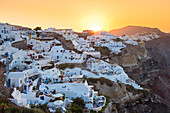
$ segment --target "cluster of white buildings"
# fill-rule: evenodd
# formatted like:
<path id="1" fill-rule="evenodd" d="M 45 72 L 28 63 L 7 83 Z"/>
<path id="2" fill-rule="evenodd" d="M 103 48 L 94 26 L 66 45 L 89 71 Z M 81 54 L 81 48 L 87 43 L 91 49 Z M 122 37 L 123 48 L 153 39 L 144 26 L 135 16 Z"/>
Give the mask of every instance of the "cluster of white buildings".
<path id="1" fill-rule="evenodd" d="M 13 99 L 10 100 L 20 106 L 24 106 L 30 109 L 30 104 L 43 104 L 48 103 L 51 112 L 55 112 L 56 108 L 61 108 L 63 112 L 67 110 L 71 106 L 72 98 L 78 97 L 84 100 L 85 106 L 89 109 L 97 110 L 97 111 L 101 110 L 104 105 L 105 107 L 106 99 L 104 96 L 98 96 L 98 92 L 94 90 L 93 86 L 89 85 L 86 80 L 83 84 L 83 80 L 86 78 L 97 78 L 104 77 L 112 81 L 125 83 L 134 86 L 135 88 L 142 89 L 140 86 L 135 83 L 135 81 L 131 80 L 121 67 L 115 64 L 113 65 L 103 61 L 100 59 L 101 53 L 94 50 L 93 46 L 100 47 L 108 47 L 112 52 L 119 53 L 121 48 L 127 47 L 122 41 L 116 42 L 113 40 L 118 38 L 106 32 L 98 32 L 97 34 L 87 37 L 87 39 L 82 38 L 78 38 L 78 34 L 74 33 L 72 29 L 58 29 L 50 28 L 43 30 L 43 33 L 50 32 L 54 32 L 59 34 L 66 38 L 66 40 L 71 40 L 77 50 L 82 51 L 82 53 L 77 53 L 72 50 L 68 50 L 64 49 L 59 41 L 50 37 L 37 37 L 34 33 L 34 31 L 23 31 L 18 26 L 16 32 L 22 32 L 22 33 L 13 37 L 11 34 L 15 32 L 14 26 L 6 24 L 0 24 L 0 38 L 2 42 L 0 46 L 0 60 L 6 64 L 7 71 L 6 75 L 7 79 L 5 86 L 8 87 L 14 88 L 12 95 Z M 60 70 L 55 67 L 57 65 L 64 64 L 67 63 L 77 63 L 81 64 L 85 62 L 87 71 L 76 67 L 72 69 L 68 68 L 64 70 Z M 25 50 L 19 49 L 11 46 L 11 43 L 15 41 L 16 42 L 21 40 L 25 40 L 27 48 L 29 49 Z M 123 39 L 127 44 L 136 44 L 128 38 Z M 16 89 L 18 87 L 23 87 L 23 93 Z M 10 40 L 6 38 L 14 38 L 14 40 Z M 36 96 L 36 93 L 39 93 L 39 96 Z"/>
<path id="2" fill-rule="evenodd" d="M 159 38 L 160 36 L 158 34 L 154 33 L 147 33 L 143 32 L 145 33 L 141 33 L 137 34 L 139 33 L 132 35 L 127 35 L 124 37 L 129 38 L 136 41 L 148 41 Z"/>
<path id="3" fill-rule="evenodd" d="M 51 28 L 47 28 L 49 29 L 44 29 L 43 32 L 53 32 L 61 35 L 67 40 L 72 40 L 78 37 L 79 36 L 75 33 L 74 32 L 72 29 L 59 29 Z"/>
<path id="4" fill-rule="evenodd" d="M 11 25 L 7 23 L 0 23 L 0 45 L 2 45 L 2 43 L 10 41 L 17 41 L 22 40 L 22 35 L 25 34 L 29 35 L 33 33 L 33 31 L 28 28 L 25 28 L 21 26 Z"/>
<path id="5" fill-rule="evenodd" d="M 60 46 L 56 46 L 52 47 L 51 52 L 52 59 L 56 62 L 61 63 L 83 63 L 85 60 L 86 54 L 79 54 L 74 51 L 70 50 L 66 50 L 61 46 L 63 45 L 58 45 Z"/>
<path id="6" fill-rule="evenodd" d="M 74 44 L 75 48 L 76 49 L 80 51 L 94 52 L 95 51 L 94 47 L 106 47 L 112 51 L 113 52 L 117 54 L 121 52 L 121 49 L 126 47 L 126 43 L 127 44 L 137 45 L 138 43 L 131 39 L 127 37 L 120 37 L 122 36 L 117 37 L 112 34 L 110 34 L 104 31 L 99 32 L 95 33 L 95 35 L 87 36 L 87 39 L 82 38 L 80 37 L 81 38 L 76 38 L 72 39 L 72 43 Z"/>

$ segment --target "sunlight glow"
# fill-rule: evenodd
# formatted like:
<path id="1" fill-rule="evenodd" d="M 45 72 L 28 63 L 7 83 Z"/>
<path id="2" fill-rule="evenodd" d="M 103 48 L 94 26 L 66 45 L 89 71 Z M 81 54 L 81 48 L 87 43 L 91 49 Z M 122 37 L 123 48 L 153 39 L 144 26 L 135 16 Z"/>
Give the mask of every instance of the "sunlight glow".
<path id="1" fill-rule="evenodd" d="M 85 18 L 84 19 L 82 23 L 83 23 L 83 27 L 82 25 L 83 29 L 87 29 L 92 30 L 96 32 L 96 31 L 100 31 L 104 29 L 105 27 L 106 21 L 107 20 L 102 17 L 103 16 L 98 16 L 92 15 L 94 16 L 89 16 Z"/>
<path id="2" fill-rule="evenodd" d="M 102 29 L 101 25 L 96 23 L 92 23 L 89 28 L 91 30 L 96 31 L 94 32 L 98 31 L 102 30 Z"/>

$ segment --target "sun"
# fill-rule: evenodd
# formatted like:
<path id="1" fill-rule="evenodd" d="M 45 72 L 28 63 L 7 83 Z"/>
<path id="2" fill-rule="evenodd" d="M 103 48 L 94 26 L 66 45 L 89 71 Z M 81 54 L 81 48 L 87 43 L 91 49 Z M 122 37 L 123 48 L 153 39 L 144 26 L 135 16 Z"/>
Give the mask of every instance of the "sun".
<path id="1" fill-rule="evenodd" d="M 102 29 L 101 25 L 96 23 L 92 23 L 89 28 L 91 30 L 96 31 L 94 32 L 99 31 Z"/>
<path id="2" fill-rule="evenodd" d="M 94 32 L 99 31 L 100 31 L 105 28 L 104 27 L 106 21 L 102 16 L 92 15 L 93 16 L 88 16 L 83 19 L 82 24 L 82 28 L 85 29 L 93 30 Z"/>

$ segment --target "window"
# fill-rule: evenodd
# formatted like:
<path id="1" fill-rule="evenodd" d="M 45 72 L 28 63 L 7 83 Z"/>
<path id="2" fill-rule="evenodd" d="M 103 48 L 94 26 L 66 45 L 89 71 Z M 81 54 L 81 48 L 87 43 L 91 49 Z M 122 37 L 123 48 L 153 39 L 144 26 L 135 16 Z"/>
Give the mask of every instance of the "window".
<path id="1" fill-rule="evenodd" d="M 6 29 L 6 27 L 3 28 Z"/>
<path id="2" fill-rule="evenodd" d="M 2 32 L 3 34 L 3 29 Z"/>
<path id="3" fill-rule="evenodd" d="M 20 83 L 22 83 L 22 80 L 20 80 Z"/>
<path id="4" fill-rule="evenodd" d="M 64 58 L 67 59 L 67 57 Z"/>
<path id="5" fill-rule="evenodd" d="M 62 50 L 61 51 L 62 53 Z"/>
<path id="6" fill-rule="evenodd" d="M 0 37 L 1 39 L 1 35 L 0 33 Z"/>
<path id="7" fill-rule="evenodd" d="M 6 30 L 4 30 L 4 34 L 6 34 Z"/>
<path id="8" fill-rule="evenodd" d="M 66 86 L 62 86 L 62 88 L 66 88 Z"/>

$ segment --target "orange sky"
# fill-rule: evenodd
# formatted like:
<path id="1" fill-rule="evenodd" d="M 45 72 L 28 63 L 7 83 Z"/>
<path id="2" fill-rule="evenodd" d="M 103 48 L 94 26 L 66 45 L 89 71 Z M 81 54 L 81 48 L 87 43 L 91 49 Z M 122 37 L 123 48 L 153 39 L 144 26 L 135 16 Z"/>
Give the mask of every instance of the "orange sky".
<path id="1" fill-rule="evenodd" d="M 84 29 L 90 29 L 94 27 L 97 27 L 101 29 L 108 30 L 119 28 L 129 25 L 135 25 L 152 27 L 156 27 L 165 32 L 170 32 L 170 0 L 0 0 L 0 22 L 7 22 L 12 24 L 16 24 L 26 26 L 33 28 L 37 26 L 41 26 L 43 28 L 53 27 L 58 28 L 72 28 L 76 31 L 80 31 Z"/>

